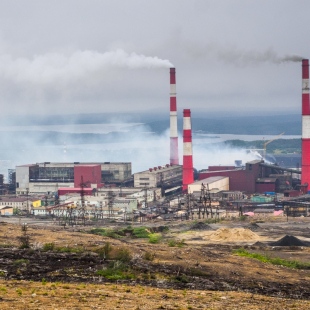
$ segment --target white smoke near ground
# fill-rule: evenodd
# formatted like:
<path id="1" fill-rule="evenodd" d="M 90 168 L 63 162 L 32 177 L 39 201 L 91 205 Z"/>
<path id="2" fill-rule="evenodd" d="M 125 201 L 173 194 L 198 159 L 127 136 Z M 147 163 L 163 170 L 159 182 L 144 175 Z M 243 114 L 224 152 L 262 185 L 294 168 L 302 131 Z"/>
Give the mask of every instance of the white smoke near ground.
<path id="1" fill-rule="evenodd" d="M 135 53 L 128 53 L 121 49 L 116 50 L 103 53 L 88 50 L 84 51 L 76 51 L 69 55 L 57 53 L 50 53 L 43 55 L 35 55 L 32 59 L 24 58 L 18 58 L 14 59 L 11 55 L 0 55 L 0 77 L 4 79 L 13 81 L 17 83 L 24 82 L 39 84 L 51 83 L 57 81 L 84 78 L 91 74 L 98 72 L 104 73 L 107 68 L 116 68 L 139 69 L 144 68 L 148 69 L 163 68 L 168 68 L 173 66 L 169 60 L 164 60 L 157 57 L 153 57 Z"/>
<path id="2" fill-rule="evenodd" d="M 36 126 L 36 130 L 30 125 L 28 131 L 26 126 L 20 128 L 24 131 L 23 140 L 23 144 L 12 144 L 18 131 L 2 132 L 2 150 L 0 158 L 0 172 L 7 176 L 7 168 L 14 169 L 17 165 L 32 164 L 40 162 L 132 162 L 132 172 L 134 173 L 169 164 L 170 160 L 170 133 L 169 129 L 160 134 L 152 132 L 148 126 L 139 124 L 125 123 L 114 119 L 113 123 L 97 124 L 95 132 L 98 134 L 109 134 L 111 129 L 115 132 L 118 130 L 119 135 L 110 137 L 103 140 L 99 137 L 95 138 L 91 141 L 81 137 L 81 141 L 60 138 L 55 140 L 49 140 L 45 138 L 46 132 L 50 129 L 49 125 Z M 257 159 L 256 154 L 251 154 L 243 149 L 239 149 L 231 148 L 223 144 L 213 144 L 211 138 L 209 142 L 203 144 L 193 138 L 193 157 L 194 167 L 198 170 L 206 169 L 210 166 L 215 165 L 226 165 L 235 166 L 235 160 L 241 160 L 243 164 L 251 160 Z M 94 130 L 94 124 L 80 126 L 77 124 L 75 128 L 71 125 L 58 127 L 57 132 L 68 133 L 75 133 L 79 135 L 88 134 Z M 180 133 L 179 140 L 179 161 L 181 165 L 183 161 L 183 154 L 182 137 Z"/>

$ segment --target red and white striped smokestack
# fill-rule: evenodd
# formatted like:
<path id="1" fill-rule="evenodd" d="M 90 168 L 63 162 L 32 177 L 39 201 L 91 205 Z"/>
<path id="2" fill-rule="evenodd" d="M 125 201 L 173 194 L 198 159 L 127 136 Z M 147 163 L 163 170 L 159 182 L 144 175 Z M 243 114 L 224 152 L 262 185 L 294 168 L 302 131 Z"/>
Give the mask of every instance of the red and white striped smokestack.
<path id="1" fill-rule="evenodd" d="M 183 114 L 183 187 L 183 191 L 187 191 L 188 187 L 188 185 L 194 182 L 193 156 L 192 155 L 192 140 L 191 119 L 191 113 L 190 109 L 184 109 Z"/>
<path id="2" fill-rule="evenodd" d="M 178 165 L 179 163 L 178 148 L 178 139 L 177 120 L 177 113 L 176 92 L 176 79 L 175 68 L 170 68 L 170 164 L 173 165 Z"/>
<path id="3" fill-rule="evenodd" d="M 310 111 L 309 88 L 309 59 L 303 59 L 302 62 L 302 163 L 301 184 L 303 185 L 310 184 Z M 307 190 L 307 187 L 304 189 Z"/>

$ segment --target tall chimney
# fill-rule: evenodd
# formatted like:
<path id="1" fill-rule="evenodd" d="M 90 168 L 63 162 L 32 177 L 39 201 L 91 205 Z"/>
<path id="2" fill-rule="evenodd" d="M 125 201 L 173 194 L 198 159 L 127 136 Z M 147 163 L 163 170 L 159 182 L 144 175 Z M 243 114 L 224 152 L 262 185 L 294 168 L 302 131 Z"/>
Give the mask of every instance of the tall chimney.
<path id="1" fill-rule="evenodd" d="M 301 180 L 301 184 L 304 185 L 305 191 L 307 191 L 307 185 L 310 184 L 310 111 L 309 88 L 309 59 L 303 59 L 302 62 L 302 167 Z"/>
<path id="2" fill-rule="evenodd" d="M 192 150 L 192 140 L 191 119 L 191 113 L 190 109 L 184 109 L 183 114 L 183 187 L 183 191 L 187 191 L 188 189 L 188 185 L 194 182 L 194 176 Z"/>
<path id="3" fill-rule="evenodd" d="M 177 120 L 177 114 L 176 93 L 176 83 L 175 68 L 170 68 L 170 165 L 178 165 L 179 163 L 178 150 L 178 139 Z"/>

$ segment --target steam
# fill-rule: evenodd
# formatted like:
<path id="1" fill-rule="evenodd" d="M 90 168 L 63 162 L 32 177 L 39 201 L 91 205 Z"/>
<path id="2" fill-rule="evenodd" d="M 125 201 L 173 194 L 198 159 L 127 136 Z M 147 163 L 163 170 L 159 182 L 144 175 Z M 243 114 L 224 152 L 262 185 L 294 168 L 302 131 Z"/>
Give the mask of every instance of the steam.
<path id="1" fill-rule="evenodd" d="M 39 84 L 57 81 L 58 80 L 70 80 L 80 78 L 84 78 L 91 74 L 102 72 L 109 68 L 116 68 L 139 69 L 144 68 L 149 69 L 164 68 L 168 68 L 173 66 L 169 60 L 164 60 L 157 57 L 146 56 L 141 54 L 132 53 L 128 53 L 121 49 L 116 50 L 103 53 L 88 50 L 84 51 L 76 51 L 70 55 L 66 55 L 58 53 L 50 53 L 43 55 L 37 55 L 32 58 L 34 59 L 22 58 L 13 59 L 11 55 L 0 55 L 0 77 L 9 80 L 16 82 L 27 82 Z"/>

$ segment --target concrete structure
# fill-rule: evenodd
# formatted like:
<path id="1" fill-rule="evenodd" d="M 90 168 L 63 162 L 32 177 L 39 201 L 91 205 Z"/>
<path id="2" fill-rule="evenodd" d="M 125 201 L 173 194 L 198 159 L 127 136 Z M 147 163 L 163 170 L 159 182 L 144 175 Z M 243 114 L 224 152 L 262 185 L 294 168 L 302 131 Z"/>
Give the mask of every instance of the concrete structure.
<path id="1" fill-rule="evenodd" d="M 0 203 L 0 207 L 4 207 L 6 206 L 11 207 L 14 209 L 26 212 L 31 210 L 32 202 L 37 200 L 37 198 L 27 197 L 19 197 L 5 196 L 1 196 Z"/>
<path id="2" fill-rule="evenodd" d="M 12 216 L 14 211 L 13 207 L 7 206 L 1 206 L 0 209 L 0 215 L 3 216 Z"/>
<path id="3" fill-rule="evenodd" d="M 153 167 L 155 168 L 149 168 L 149 170 L 137 173 L 134 174 L 134 187 L 141 188 L 143 187 L 152 188 L 156 187 L 169 188 L 182 184 L 182 166 L 178 165 L 172 166 L 168 164 L 164 166 Z"/>
<path id="4" fill-rule="evenodd" d="M 301 185 L 310 185 L 310 111 L 309 88 L 309 59 L 303 59 L 302 62 L 302 166 Z"/>
<path id="5" fill-rule="evenodd" d="M 83 183 L 85 188 L 85 186 L 92 188 L 97 188 L 102 186 L 101 166 L 102 165 L 99 164 L 95 165 L 75 165 L 74 168 L 74 187 L 78 188 L 82 186 L 81 183 Z"/>
<path id="6" fill-rule="evenodd" d="M 170 68 L 170 165 L 179 165 L 178 146 L 178 138 L 177 119 L 177 112 L 176 91 L 176 81 L 175 68 Z"/>
<path id="7" fill-rule="evenodd" d="M 201 192 L 202 184 L 204 185 L 207 190 L 207 188 L 210 190 L 217 189 L 221 191 L 228 191 L 229 189 L 229 177 L 221 176 L 214 176 L 205 179 L 199 180 L 193 183 L 188 185 L 188 193 Z"/>
<path id="8" fill-rule="evenodd" d="M 229 177 L 229 190 L 234 191 L 242 191 L 248 193 L 280 192 L 282 192 L 289 187 L 294 187 L 293 185 L 292 174 L 299 172 L 293 169 L 283 168 L 273 165 L 269 165 L 260 160 L 254 160 L 246 163 L 245 167 L 230 169 L 230 167 L 224 167 L 221 169 L 217 165 L 217 171 L 210 166 L 208 170 L 204 170 L 199 173 L 199 179 L 201 180 L 213 176 L 225 176 Z"/>
<path id="9" fill-rule="evenodd" d="M 188 109 L 184 109 L 183 114 L 183 185 L 182 190 L 186 192 L 188 188 L 188 184 L 190 184 L 194 182 L 193 158 L 192 153 L 192 141 L 191 120 L 191 111 Z"/>
<path id="10" fill-rule="evenodd" d="M 85 173 L 86 177 L 84 182 L 90 177 L 90 184 L 93 184 L 93 187 L 100 187 L 100 183 L 109 184 L 121 184 L 131 178 L 131 163 L 112 163 L 108 162 L 100 163 L 82 163 L 78 162 L 70 163 L 57 163 L 45 162 L 36 164 L 16 166 L 16 194 L 39 193 L 56 192 L 59 187 L 74 187 L 75 173 L 76 172 L 78 176 L 75 182 L 81 181 L 81 175 Z M 101 168 L 101 183 L 98 175 L 99 173 L 99 165 Z M 81 168 L 76 168 L 77 166 L 81 166 Z"/>

